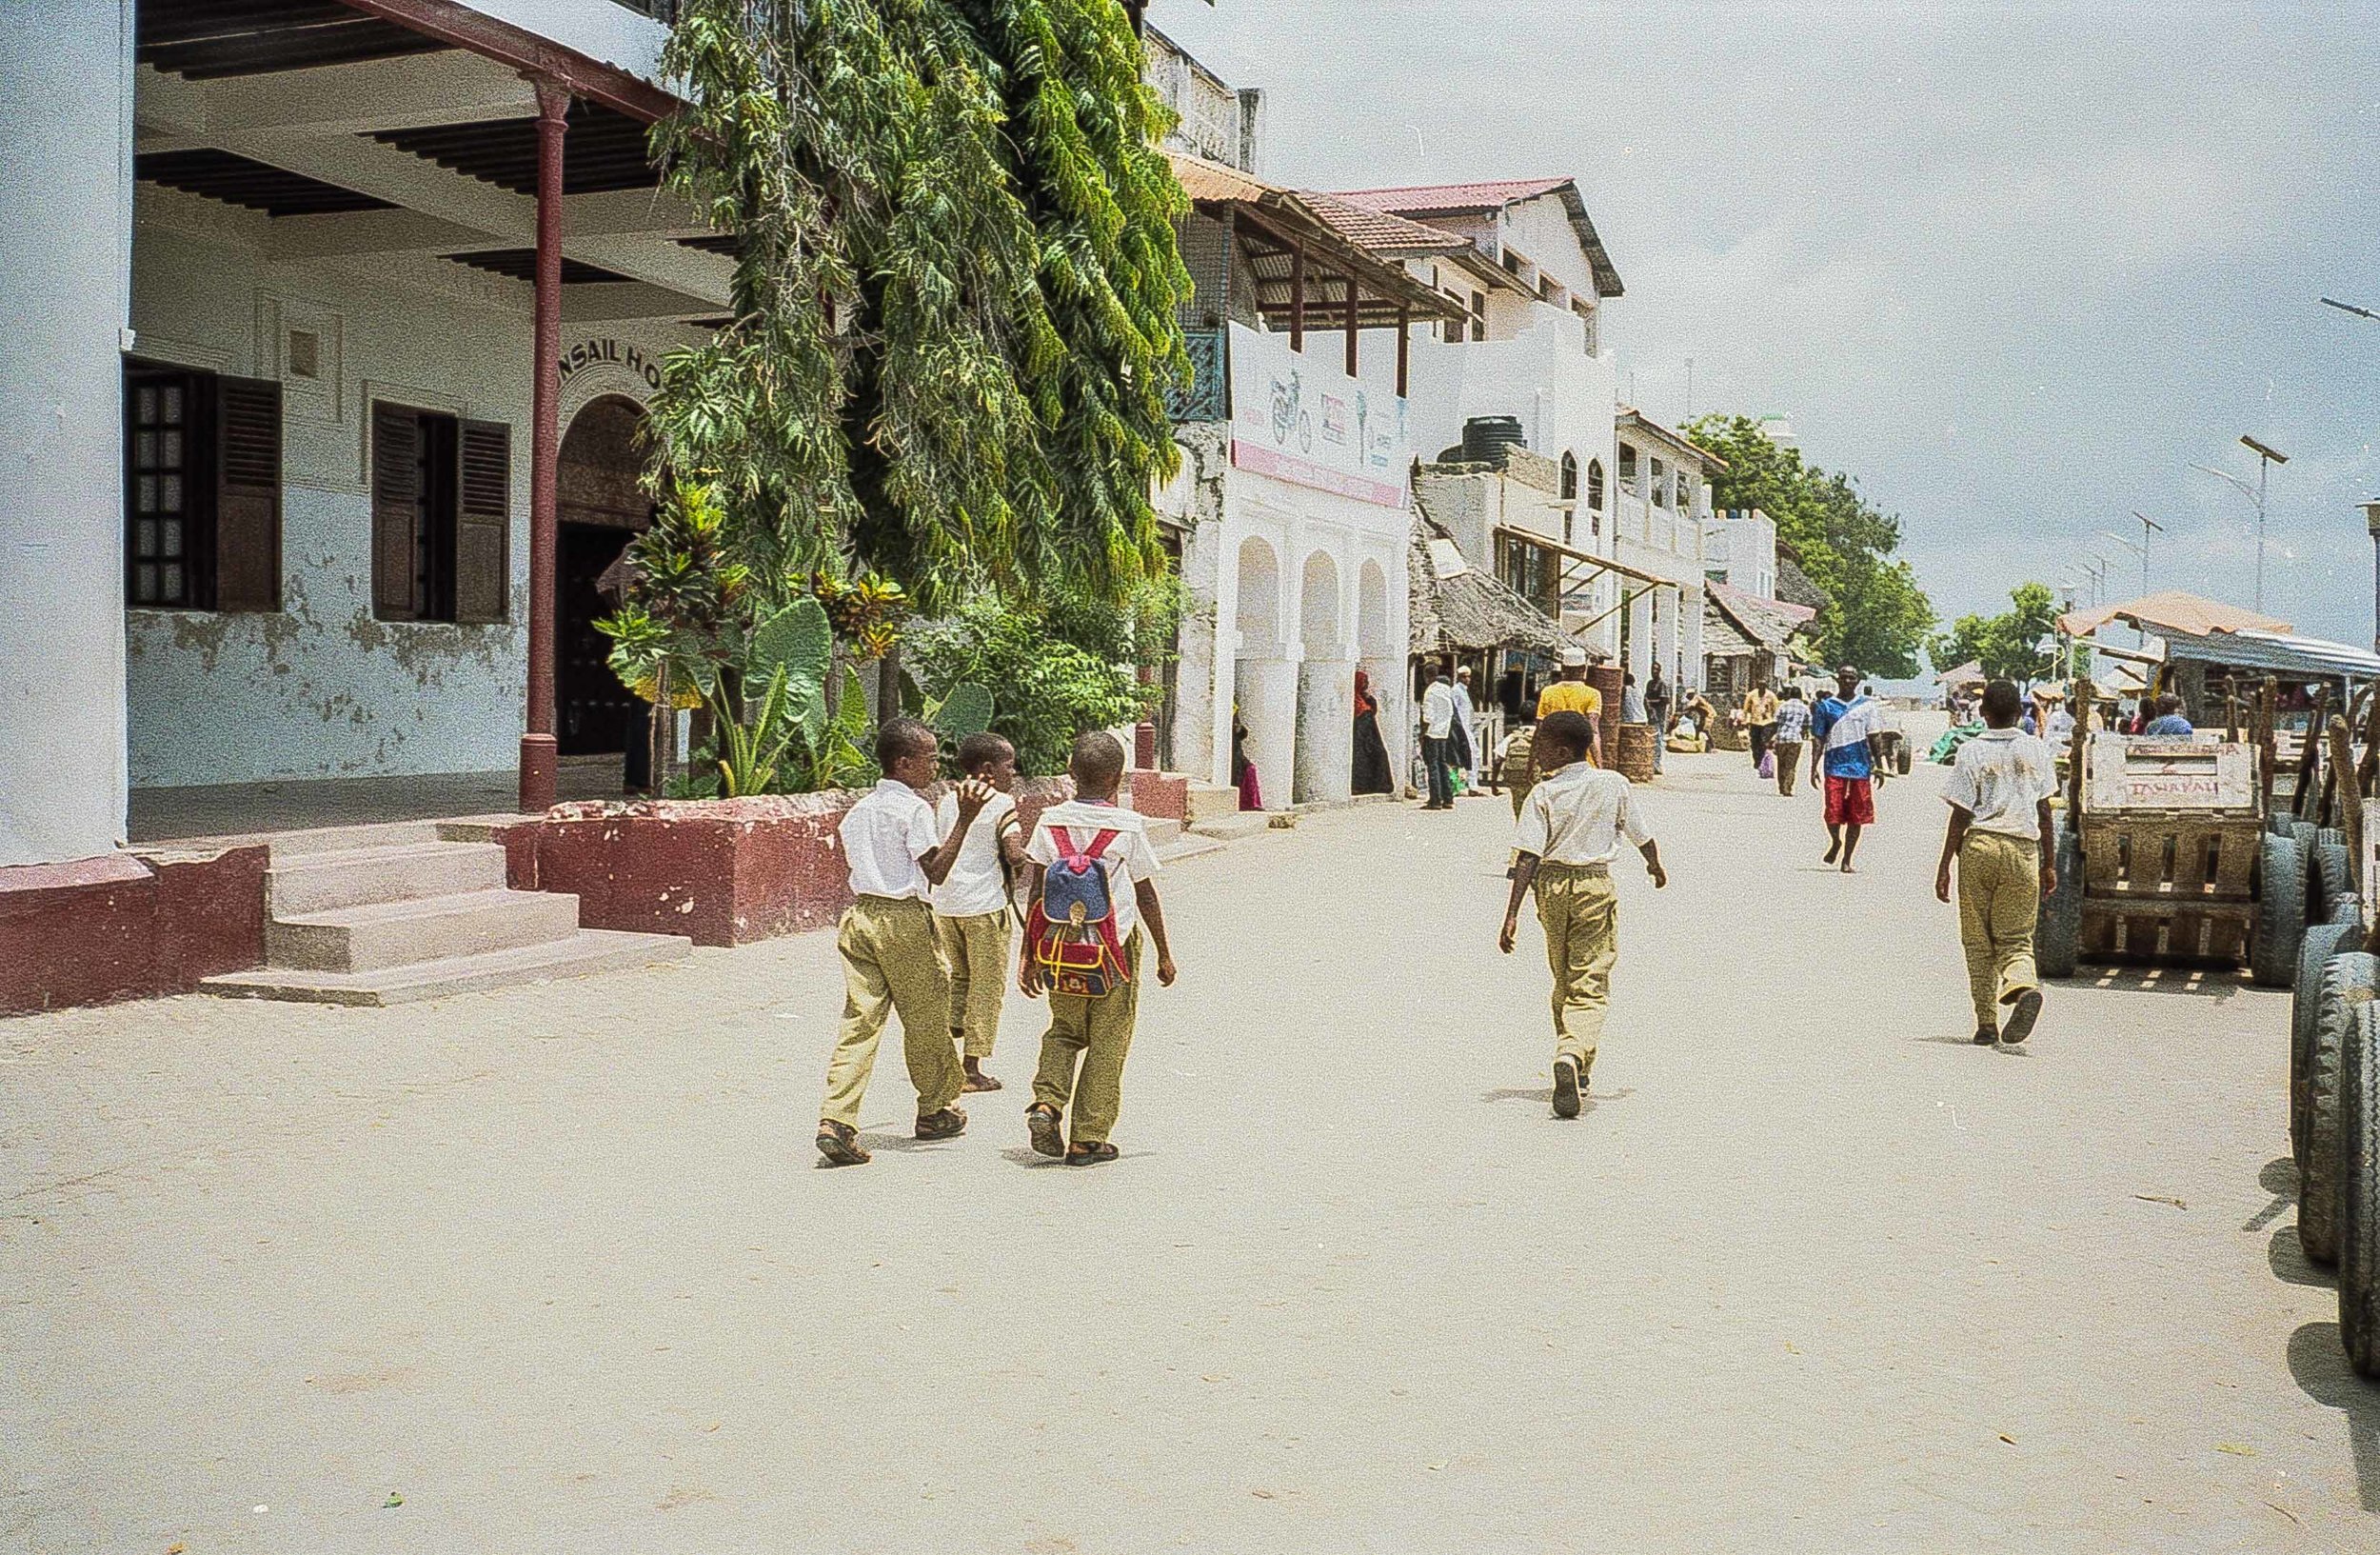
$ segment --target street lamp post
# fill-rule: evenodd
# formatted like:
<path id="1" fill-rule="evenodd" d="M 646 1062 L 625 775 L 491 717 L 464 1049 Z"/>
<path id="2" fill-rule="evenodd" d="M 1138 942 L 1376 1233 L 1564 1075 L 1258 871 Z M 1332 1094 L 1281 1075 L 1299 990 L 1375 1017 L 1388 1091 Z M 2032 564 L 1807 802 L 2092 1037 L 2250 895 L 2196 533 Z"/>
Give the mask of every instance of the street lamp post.
<path id="1" fill-rule="evenodd" d="M 2288 456 L 2251 436 L 2243 435 L 2238 441 L 2257 454 L 2259 461 L 2259 479 L 2252 488 L 2242 478 L 2211 467 L 2193 463 L 2191 468 L 2217 477 L 2231 485 L 2255 505 L 2257 515 L 2255 608 L 2261 613 L 2263 606 L 2265 568 L 2267 498 L 2270 467 L 2275 464 L 2287 464 Z"/>
<path id="2" fill-rule="evenodd" d="M 2380 653 L 2380 499 L 2372 499 L 2361 505 L 2367 520 L 2368 528 L 2374 545 L 2374 587 L 2375 619 L 2374 636 L 2375 651 Z"/>

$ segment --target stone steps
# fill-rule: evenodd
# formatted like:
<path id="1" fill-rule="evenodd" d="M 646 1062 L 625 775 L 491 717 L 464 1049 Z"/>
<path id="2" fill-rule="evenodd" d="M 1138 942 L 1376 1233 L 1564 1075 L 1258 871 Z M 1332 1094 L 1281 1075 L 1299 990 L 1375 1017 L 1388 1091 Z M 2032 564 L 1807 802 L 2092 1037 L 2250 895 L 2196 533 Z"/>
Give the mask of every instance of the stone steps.
<path id="1" fill-rule="evenodd" d="M 270 836 L 264 967 L 206 979 L 201 989 L 220 995 L 360 1005 L 393 1004 L 678 959 L 691 952 L 690 940 L 674 936 L 584 929 L 575 895 L 506 889 L 506 854 L 500 845 L 442 839 L 438 822 L 419 822 L 286 833 Z"/>
<path id="2" fill-rule="evenodd" d="M 1258 811 L 1234 811 L 1194 821 L 1187 829 L 1191 835 L 1222 841 L 1236 840 L 1259 834 L 1270 828 L 1271 821 L 1268 813 Z"/>
<path id="3" fill-rule="evenodd" d="M 1188 785 L 1186 811 L 1188 823 L 1194 827 L 1205 822 L 1240 814 L 1240 791 L 1232 787 L 1193 782 Z"/>
<path id="4" fill-rule="evenodd" d="M 628 969 L 684 958 L 691 952 L 691 942 L 682 937 L 576 928 L 566 939 L 360 972 L 316 971 L 270 967 L 206 979 L 204 989 L 216 995 L 354 1006 L 387 1006 L 568 977 Z"/>

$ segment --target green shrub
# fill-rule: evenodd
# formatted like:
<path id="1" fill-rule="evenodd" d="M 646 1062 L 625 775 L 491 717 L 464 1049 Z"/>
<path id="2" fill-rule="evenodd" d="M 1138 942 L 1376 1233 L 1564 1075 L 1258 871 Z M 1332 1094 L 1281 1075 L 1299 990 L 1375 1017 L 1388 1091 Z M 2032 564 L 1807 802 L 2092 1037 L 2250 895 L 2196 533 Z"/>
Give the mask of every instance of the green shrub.
<path id="1" fill-rule="evenodd" d="M 1073 741 L 1081 732 L 1137 722 L 1153 710 L 1160 690 L 1140 685 L 1131 666 L 1112 663 L 1057 634 L 1046 612 L 1009 606 L 985 596 L 943 620 L 911 627 L 902 646 L 915 678 L 927 697 L 945 696 L 951 688 L 970 682 L 991 689 L 997 707 L 990 727 L 1017 747 L 1021 770 L 1034 776 L 1063 772 Z"/>

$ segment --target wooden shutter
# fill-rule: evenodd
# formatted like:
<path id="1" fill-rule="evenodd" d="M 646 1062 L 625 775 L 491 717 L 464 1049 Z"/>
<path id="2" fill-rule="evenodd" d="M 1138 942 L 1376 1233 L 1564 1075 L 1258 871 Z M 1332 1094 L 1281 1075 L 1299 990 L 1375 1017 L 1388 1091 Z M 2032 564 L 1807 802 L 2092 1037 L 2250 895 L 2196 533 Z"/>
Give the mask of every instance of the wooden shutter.
<path id="1" fill-rule="evenodd" d="M 458 440 L 460 466 L 455 530 L 454 618 L 457 623 L 491 624 L 506 621 L 508 613 L 508 541 L 510 490 L 509 425 L 466 421 L 460 424 Z"/>
<path id="2" fill-rule="evenodd" d="M 225 611 L 278 611 L 281 608 L 282 393 L 279 383 L 226 377 L 219 380 L 217 397 L 218 430 L 215 493 L 215 608 Z"/>
<path id="3" fill-rule="evenodd" d="M 413 620 L 418 612 L 416 588 L 419 507 L 419 420 L 416 411 L 375 402 L 372 409 L 372 598 L 375 616 L 385 620 Z"/>

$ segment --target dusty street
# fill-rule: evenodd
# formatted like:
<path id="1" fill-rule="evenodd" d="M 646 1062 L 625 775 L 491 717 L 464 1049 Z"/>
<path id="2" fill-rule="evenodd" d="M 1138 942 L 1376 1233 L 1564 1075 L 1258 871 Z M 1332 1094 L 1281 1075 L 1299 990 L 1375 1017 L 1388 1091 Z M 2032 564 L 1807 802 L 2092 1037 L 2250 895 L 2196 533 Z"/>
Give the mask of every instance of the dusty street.
<path id="1" fill-rule="evenodd" d="M 1019 1121 L 1039 1027 L 1018 996 L 965 1139 L 912 1146 L 906 1079 L 889 1044 L 866 1108 L 874 1166 L 815 1170 L 809 1139 L 840 994 L 830 936 L 819 933 L 657 969 L 376 1012 L 187 999 L 0 1023 L 0 1546 L 46 1551 L 658 1551 L 2342 1550 L 2380 1539 L 2380 1395 L 2345 1372 L 2330 1289 L 2295 1254 L 2284 1103 L 2286 999 L 2224 981 L 2111 979 L 2061 987 L 2027 1050 L 1972 1047 L 1953 915 L 1929 890 L 1941 817 L 1934 770 L 1890 785 L 1858 877 L 1820 869 L 1815 798 L 1778 799 L 1731 756 L 1678 760 L 1652 799 L 1674 887 L 1626 871 L 1616 1005 L 1583 1120 L 1552 1122 L 1542 954 L 1496 955 L 1504 803 L 1327 814 L 1184 864 L 1163 880 L 1184 975 L 1143 1000 L 1115 1166 L 1072 1170 L 1033 1157 Z"/>

